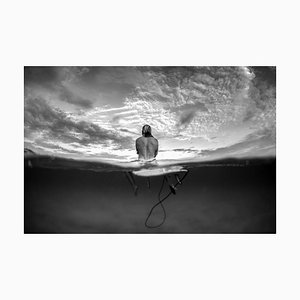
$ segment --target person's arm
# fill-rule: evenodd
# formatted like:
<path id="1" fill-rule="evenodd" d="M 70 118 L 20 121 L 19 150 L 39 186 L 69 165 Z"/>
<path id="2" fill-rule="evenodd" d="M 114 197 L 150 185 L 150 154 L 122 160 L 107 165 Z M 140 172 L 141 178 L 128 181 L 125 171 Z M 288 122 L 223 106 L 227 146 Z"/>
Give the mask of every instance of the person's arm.
<path id="1" fill-rule="evenodd" d="M 156 142 L 156 148 L 154 157 L 156 157 L 158 153 L 158 141 L 156 139 L 157 144 Z"/>

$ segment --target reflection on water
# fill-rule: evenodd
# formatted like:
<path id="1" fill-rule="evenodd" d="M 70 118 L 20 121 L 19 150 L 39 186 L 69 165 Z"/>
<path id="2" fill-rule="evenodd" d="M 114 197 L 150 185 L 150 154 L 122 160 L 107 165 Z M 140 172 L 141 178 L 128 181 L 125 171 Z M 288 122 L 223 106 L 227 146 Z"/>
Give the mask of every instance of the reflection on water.
<path id="1" fill-rule="evenodd" d="M 145 161 L 135 160 L 123 162 L 122 161 L 85 158 L 79 159 L 73 159 L 50 155 L 39 155 L 32 152 L 25 152 L 25 166 L 32 167 L 58 168 L 59 169 L 75 169 L 99 171 L 104 171 L 108 172 L 113 171 L 130 171 L 144 169 L 153 169 L 168 166 L 177 166 L 179 165 L 186 168 L 205 167 L 207 166 L 212 167 L 245 167 L 251 162 L 252 165 L 257 165 L 268 162 L 274 161 L 275 157 L 265 158 L 246 158 L 242 159 L 232 158 L 216 160 L 197 160 L 193 159 L 185 160 L 154 160 Z"/>

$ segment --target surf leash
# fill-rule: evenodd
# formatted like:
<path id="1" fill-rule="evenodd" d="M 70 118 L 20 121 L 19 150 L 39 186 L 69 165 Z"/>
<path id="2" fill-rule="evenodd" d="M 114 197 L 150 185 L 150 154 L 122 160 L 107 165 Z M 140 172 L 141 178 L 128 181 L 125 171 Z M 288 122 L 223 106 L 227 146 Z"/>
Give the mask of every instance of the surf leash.
<path id="1" fill-rule="evenodd" d="M 162 193 L 165 181 L 167 181 L 166 176 L 166 174 L 163 178 L 162 184 L 160 190 L 158 194 L 158 202 L 155 204 L 153 206 L 148 214 L 148 215 L 145 221 L 145 227 L 152 229 L 157 228 L 161 226 L 165 223 L 167 215 L 166 212 L 165 208 L 163 204 L 163 203 L 172 193 L 171 191 L 164 197 L 161 199 L 161 193 Z M 153 226 L 152 225 L 148 225 L 148 221 L 150 218 L 155 208 L 160 205 L 163 211 L 163 218 L 162 222 L 157 225 Z M 177 187 L 178 184 L 182 184 L 189 171 L 187 171 L 183 176 L 174 186 L 175 187 Z M 177 175 L 178 177 L 180 176 L 178 175 Z"/>

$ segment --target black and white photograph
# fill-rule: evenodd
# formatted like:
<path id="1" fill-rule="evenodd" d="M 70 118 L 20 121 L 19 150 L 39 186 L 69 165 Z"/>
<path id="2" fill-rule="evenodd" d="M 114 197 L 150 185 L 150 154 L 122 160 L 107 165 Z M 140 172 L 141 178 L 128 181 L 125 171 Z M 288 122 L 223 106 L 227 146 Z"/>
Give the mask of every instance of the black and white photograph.
<path id="1" fill-rule="evenodd" d="M 144 300 L 192 299 L 221 300 L 300 299 L 298 276 L 300 265 L 299 129 L 299 9 L 298 1 L 237 1 L 162 0 L 142 1 L 137 0 L 37 1 L 12 0 L 1 3 L 1 69 L 1 196 L 0 299 L 11 300 L 113 300 L 117 299 Z"/>
<path id="2" fill-rule="evenodd" d="M 76 67 L 24 66 L 24 233 L 272 233 L 276 233 L 276 66 L 218 66 L 206 67 L 147 66 L 105 67 L 98 66 Z"/>

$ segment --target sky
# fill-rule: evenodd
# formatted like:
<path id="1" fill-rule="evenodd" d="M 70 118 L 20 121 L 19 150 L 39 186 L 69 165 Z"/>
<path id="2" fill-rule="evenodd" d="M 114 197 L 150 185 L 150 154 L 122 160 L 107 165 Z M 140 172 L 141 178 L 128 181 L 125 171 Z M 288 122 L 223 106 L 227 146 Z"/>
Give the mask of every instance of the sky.
<path id="1" fill-rule="evenodd" d="M 276 147 L 276 67 L 24 67 L 24 147 L 39 153 L 78 159 L 106 159 L 128 161 L 136 159 L 135 141 L 141 134 L 142 125 L 149 124 L 152 128 L 152 134 L 159 140 L 159 151 L 157 159 L 169 159 L 198 161 L 214 159 L 275 156 Z"/>

